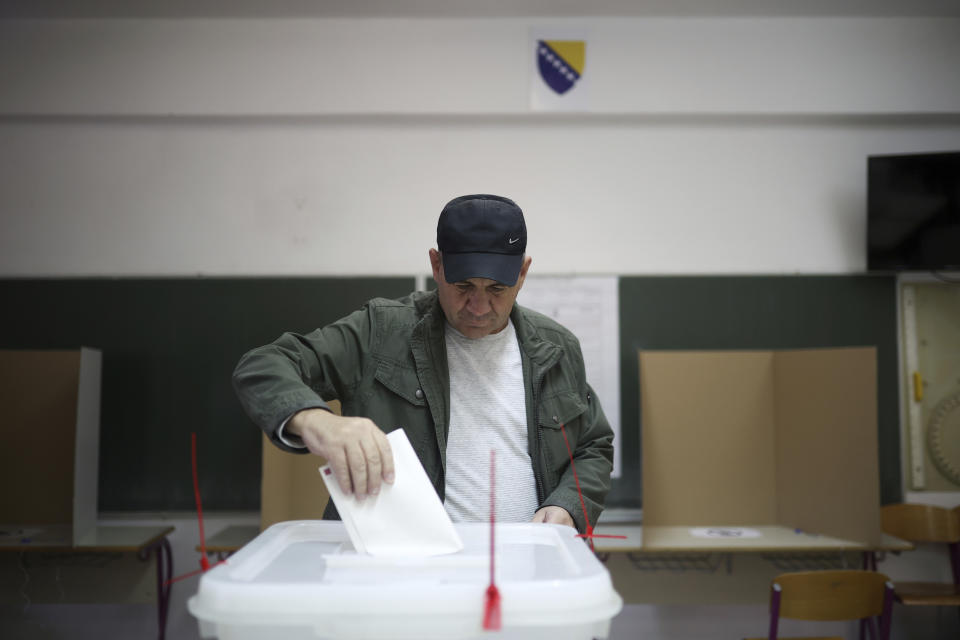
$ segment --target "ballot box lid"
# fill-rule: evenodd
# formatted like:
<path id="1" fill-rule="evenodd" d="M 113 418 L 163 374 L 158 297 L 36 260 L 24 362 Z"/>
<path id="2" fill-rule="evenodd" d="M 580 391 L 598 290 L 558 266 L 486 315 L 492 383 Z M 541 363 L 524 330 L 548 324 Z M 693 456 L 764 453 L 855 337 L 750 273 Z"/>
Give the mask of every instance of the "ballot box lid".
<path id="1" fill-rule="evenodd" d="M 244 638 L 477 638 L 491 635 L 482 628 L 485 600 L 490 581 L 490 523 L 463 523 L 455 525 L 465 547 L 457 553 L 430 557 L 382 558 L 355 552 L 343 523 L 331 521 L 291 521 L 274 524 L 224 562 L 203 574 L 197 592 L 188 602 L 189 611 L 199 620 L 201 637 Z M 607 637 L 610 620 L 621 610 L 622 600 L 613 588 L 608 571 L 571 527 L 547 524 L 507 523 L 496 525 L 494 564 L 496 585 L 500 593 L 502 627 L 498 638 L 569 638 L 573 640 Z"/>

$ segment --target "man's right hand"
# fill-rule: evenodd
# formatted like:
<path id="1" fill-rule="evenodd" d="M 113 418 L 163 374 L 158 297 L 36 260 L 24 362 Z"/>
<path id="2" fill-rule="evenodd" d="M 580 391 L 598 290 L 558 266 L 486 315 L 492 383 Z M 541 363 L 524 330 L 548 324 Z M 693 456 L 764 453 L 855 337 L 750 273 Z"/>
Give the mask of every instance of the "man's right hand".
<path id="1" fill-rule="evenodd" d="M 359 499 L 379 493 L 382 482 L 390 483 L 394 482 L 394 466 L 391 448 L 385 434 L 368 418 L 339 416 L 323 409 L 307 409 L 294 414 L 285 427 L 286 431 L 301 438 L 310 452 L 323 457 L 333 471 L 343 493 L 348 495 L 352 493 Z"/>

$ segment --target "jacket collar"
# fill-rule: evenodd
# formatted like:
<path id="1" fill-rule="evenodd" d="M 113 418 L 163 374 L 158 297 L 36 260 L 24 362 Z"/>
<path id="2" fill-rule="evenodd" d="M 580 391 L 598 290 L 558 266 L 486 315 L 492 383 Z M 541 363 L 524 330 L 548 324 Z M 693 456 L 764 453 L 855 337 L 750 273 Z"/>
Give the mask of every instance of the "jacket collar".
<path id="1" fill-rule="evenodd" d="M 531 311 L 515 303 L 510 315 L 514 325 L 520 347 L 532 362 L 542 367 L 548 367 L 562 356 L 563 347 L 544 336 L 534 323 L 530 321 Z M 443 340 L 445 316 L 439 303 L 439 297 L 436 290 L 415 294 L 414 301 L 420 321 L 417 333 L 429 340 Z"/>
<path id="2" fill-rule="evenodd" d="M 563 350 L 562 346 L 550 340 L 540 332 L 538 328 L 529 318 L 532 312 L 520 305 L 515 303 L 511 315 L 517 335 L 520 346 L 533 363 L 544 368 L 551 366 L 562 356 Z"/>
<path id="3" fill-rule="evenodd" d="M 443 336 L 443 329 L 445 317 L 439 303 L 439 297 L 437 291 L 418 292 L 412 295 L 418 320 L 416 332 L 428 339 L 434 339 L 438 336 Z"/>

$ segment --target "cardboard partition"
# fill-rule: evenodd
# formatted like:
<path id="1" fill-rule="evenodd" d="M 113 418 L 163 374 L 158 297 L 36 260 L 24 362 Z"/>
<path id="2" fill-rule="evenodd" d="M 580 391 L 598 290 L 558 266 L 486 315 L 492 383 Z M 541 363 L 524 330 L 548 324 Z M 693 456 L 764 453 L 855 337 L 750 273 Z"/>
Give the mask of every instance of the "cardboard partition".
<path id="1" fill-rule="evenodd" d="M 80 351 L 80 365 L 76 411 L 75 446 L 75 459 L 73 485 L 73 540 L 75 545 L 89 533 L 96 531 L 98 512 L 99 447 L 102 356 L 101 351 L 82 347 Z"/>
<path id="2" fill-rule="evenodd" d="M 263 446 L 261 492 L 261 531 L 281 521 L 308 519 L 321 519 L 330 495 L 317 469 L 326 462 L 323 458 L 310 454 L 295 454 L 284 451 L 272 444 L 266 434 L 263 434 Z M 340 403 L 334 400 L 328 403 L 335 414 L 340 414 Z"/>
<path id="3" fill-rule="evenodd" d="M 0 351 L 0 433 L 6 453 L 0 466 L 0 482 L 5 489 L 0 495 L 0 516 L 5 524 L 26 526 L 71 525 L 74 544 L 96 527 L 99 457 L 100 389 L 102 355 L 97 349 L 82 348 L 78 350 L 38 351 Z"/>
<path id="4" fill-rule="evenodd" d="M 775 377 L 777 388 L 776 482 L 779 500 L 778 519 L 781 524 L 846 539 L 878 545 L 881 536 L 877 409 L 877 369 L 875 348 L 785 351 L 777 354 Z"/>
<path id="5" fill-rule="evenodd" d="M 641 351 L 639 355 L 642 417 L 642 467 L 644 524 L 672 526 L 751 526 L 778 525 L 874 545 L 880 540 L 876 397 L 876 353 L 874 347 L 779 351 Z"/>

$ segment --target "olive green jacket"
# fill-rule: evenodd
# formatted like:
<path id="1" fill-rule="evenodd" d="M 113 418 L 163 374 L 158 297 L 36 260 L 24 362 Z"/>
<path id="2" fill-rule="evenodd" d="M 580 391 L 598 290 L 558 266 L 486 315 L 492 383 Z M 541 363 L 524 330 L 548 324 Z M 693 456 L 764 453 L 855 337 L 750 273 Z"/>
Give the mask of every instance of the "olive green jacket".
<path id="1" fill-rule="evenodd" d="M 288 448 L 276 437 L 279 426 L 299 410 L 327 406 L 323 399 L 339 399 L 343 415 L 368 416 L 385 432 L 403 428 L 441 499 L 444 494 L 445 455 L 449 417 L 449 378 L 445 344 L 445 320 L 435 292 L 418 292 L 399 300 L 375 299 L 347 317 L 307 335 L 287 333 L 274 342 L 244 354 L 234 373 L 233 383 L 245 411 L 280 448 L 301 453 L 305 450 Z M 561 426 L 565 425 L 590 524 L 595 524 L 609 489 L 613 455 L 612 432 L 592 388 L 587 384 L 579 342 L 570 331 L 543 315 L 515 304 L 511 314 L 520 347 L 526 395 L 528 442 L 540 507 L 553 504 L 569 511 L 581 533 L 587 529 Z"/>

